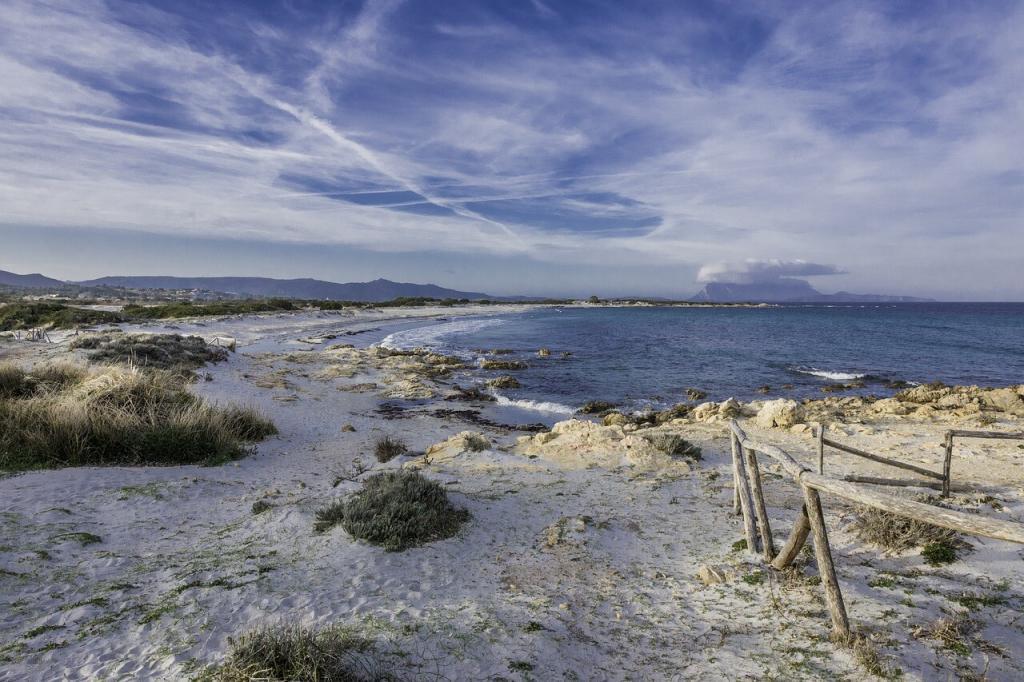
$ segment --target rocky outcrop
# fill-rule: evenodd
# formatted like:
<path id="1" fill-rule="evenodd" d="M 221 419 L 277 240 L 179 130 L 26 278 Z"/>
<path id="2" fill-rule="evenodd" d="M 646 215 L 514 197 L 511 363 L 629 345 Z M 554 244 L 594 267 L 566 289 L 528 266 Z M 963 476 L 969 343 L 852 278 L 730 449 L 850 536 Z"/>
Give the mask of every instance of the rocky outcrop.
<path id="1" fill-rule="evenodd" d="M 804 412 L 802 408 L 796 401 L 788 399 L 779 399 L 764 402 L 757 413 L 755 420 L 758 425 L 763 428 L 789 428 L 804 421 Z"/>
<path id="2" fill-rule="evenodd" d="M 588 421 L 574 419 L 556 423 L 549 432 L 519 438 L 513 451 L 523 455 L 532 456 L 568 468 L 587 468 L 596 466 L 605 468 L 632 467 L 651 470 L 660 469 L 689 470 L 689 465 L 682 459 L 673 457 L 661 449 L 647 437 L 628 432 L 620 425 L 606 426 Z"/>

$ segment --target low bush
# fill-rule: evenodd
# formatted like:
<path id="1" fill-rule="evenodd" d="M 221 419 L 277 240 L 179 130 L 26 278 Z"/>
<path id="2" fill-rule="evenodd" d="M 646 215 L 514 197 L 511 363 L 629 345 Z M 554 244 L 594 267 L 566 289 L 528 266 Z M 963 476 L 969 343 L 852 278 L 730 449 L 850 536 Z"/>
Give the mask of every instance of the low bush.
<path id="1" fill-rule="evenodd" d="M 334 503 L 317 512 L 314 528 L 317 532 L 323 532 L 338 524 L 352 536 L 382 547 L 388 551 L 399 551 L 456 535 L 461 525 L 470 518 L 468 511 L 454 507 L 448 499 L 446 490 L 439 484 L 414 471 L 400 470 L 378 473 L 366 479 L 361 489 L 346 499 Z"/>
<path id="2" fill-rule="evenodd" d="M 247 407 L 210 405 L 186 390 L 183 377 L 167 372 L 110 367 L 89 371 L 71 366 L 41 367 L 26 372 L 0 366 L 0 470 L 14 471 L 73 466 L 211 464 L 239 458 L 249 451 L 245 444 L 276 434 L 275 426 L 261 414 Z"/>
<path id="3" fill-rule="evenodd" d="M 0 307 L 0 331 L 21 330 L 40 327 L 51 328 L 66 328 L 84 325 L 118 322 L 122 321 L 122 316 L 116 313 L 68 306 L 60 303 L 45 302 L 35 303 L 10 303 Z"/>
<path id="4" fill-rule="evenodd" d="M 258 627 L 230 641 L 230 648 L 223 662 L 208 669 L 199 679 L 214 682 L 248 682 L 252 680 L 320 682 L 348 682 L 381 681 L 398 679 L 387 671 L 374 647 L 374 643 L 341 626 L 331 626 L 319 629 L 295 624 Z"/>
<path id="5" fill-rule="evenodd" d="M 389 437 L 391 436 L 384 436 L 375 443 L 374 453 L 378 462 L 385 463 L 407 452 L 407 447 L 403 441 Z"/>
<path id="6" fill-rule="evenodd" d="M 657 433 L 644 436 L 654 447 L 669 455 L 683 457 L 698 461 L 702 459 L 702 452 L 701 448 L 693 444 L 676 434 L 670 433 Z"/>
<path id="7" fill-rule="evenodd" d="M 934 546 L 928 553 L 941 563 L 942 559 L 949 556 L 948 549 L 953 551 L 952 561 L 956 558 L 956 549 L 968 547 L 956 531 L 926 523 L 881 510 L 860 506 L 857 519 L 853 527 L 856 534 L 861 540 L 895 553 L 922 546 L 926 547 Z M 935 503 L 934 498 L 923 496 L 917 499 L 923 502 Z M 926 561 L 932 562 L 926 555 Z"/>
<path id="8" fill-rule="evenodd" d="M 223 348 L 207 344 L 201 337 L 172 334 L 104 334 L 84 336 L 72 342 L 69 346 L 74 349 L 85 349 L 89 351 L 86 355 L 89 362 L 106 364 L 113 363 L 160 369 L 178 369 L 192 371 L 208 363 L 224 361 L 228 358 L 228 352 Z"/>

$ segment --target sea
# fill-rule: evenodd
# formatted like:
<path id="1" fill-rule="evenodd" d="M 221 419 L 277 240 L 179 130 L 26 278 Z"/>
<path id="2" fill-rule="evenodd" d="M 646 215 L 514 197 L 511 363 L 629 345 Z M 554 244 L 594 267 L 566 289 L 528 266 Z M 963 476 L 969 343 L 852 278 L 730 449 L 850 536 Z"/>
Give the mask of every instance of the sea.
<path id="1" fill-rule="evenodd" d="M 490 390 L 499 405 L 537 414 L 542 422 L 573 413 L 588 400 L 610 401 L 625 410 L 657 409 L 687 401 L 687 388 L 705 392 L 708 400 L 824 397 L 826 388 L 854 384 L 829 395 L 893 395 L 893 382 L 1000 386 L 1024 383 L 1024 303 L 918 303 L 902 304 L 779 305 L 755 307 L 542 307 L 524 312 L 442 320 L 393 331 L 379 341 L 382 345 L 404 349 L 423 347 L 463 357 L 473 367 L 488 358 L 524 362 L 527 368 L 515 371 L 472 370 L 462 380 L 480 384 L 499 374 L 513 374 L 522 386 L 516 389 Z M 550 350 L 550 356 L 538 356 L 541 348 Z"/>

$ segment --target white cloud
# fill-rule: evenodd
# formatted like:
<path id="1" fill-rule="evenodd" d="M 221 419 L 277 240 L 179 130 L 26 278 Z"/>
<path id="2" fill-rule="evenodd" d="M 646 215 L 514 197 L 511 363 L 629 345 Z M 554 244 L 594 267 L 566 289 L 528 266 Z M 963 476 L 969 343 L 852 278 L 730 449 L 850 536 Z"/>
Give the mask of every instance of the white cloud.
<path id="1" fill-rule="evenodd" d="M 730 263 L 726 262 L 706 264 L 698 271 L 697 280 L 701 283 L 719 282 L 730 283 L 751 283 L 772 282 L 784 277 L 800 277 L 845 274 L 842 268 L 832 265 L 813 263 L 801 260 L 757 259 L 748 259 L 741 262 Z"/>

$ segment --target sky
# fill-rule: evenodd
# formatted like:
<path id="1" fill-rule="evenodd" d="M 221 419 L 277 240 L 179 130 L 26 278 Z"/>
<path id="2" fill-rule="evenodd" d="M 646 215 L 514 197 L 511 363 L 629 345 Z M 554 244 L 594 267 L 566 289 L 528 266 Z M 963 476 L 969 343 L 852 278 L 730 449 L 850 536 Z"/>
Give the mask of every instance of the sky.
<path id="1" fill-rule="evenodd" d="M 705 282 L 805 277 L 823 291 L 904 294 L 952 300 L 1024 300 L 1024 2 L 647 2 L 524 0 L 221 1 L 2 0 L 0 15 L 0 269 L 74 279 L 120 274 L 241 275 L 360 281 L 382 277 L 498 294 L 690 296 Z"/>

